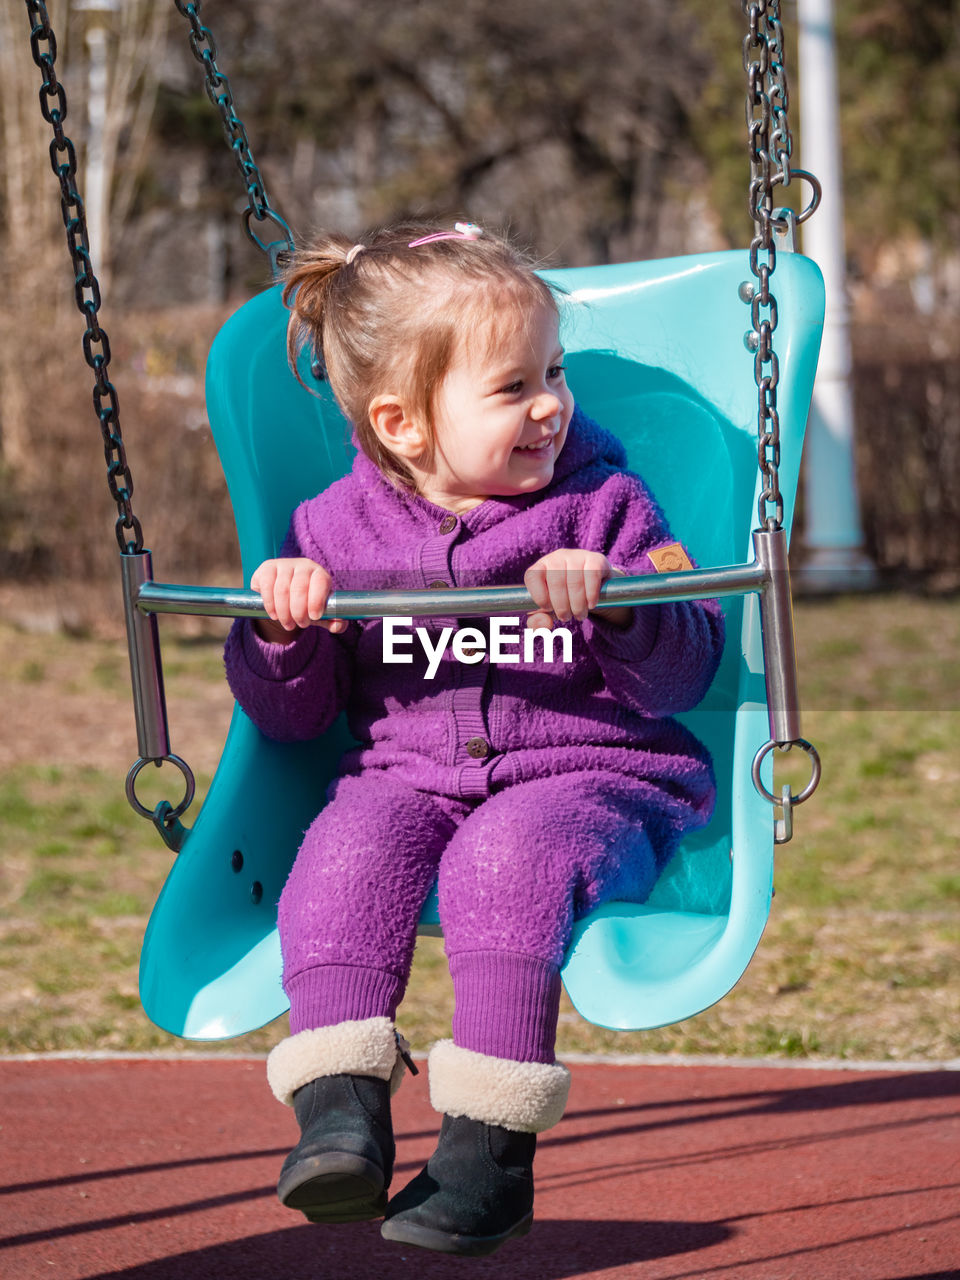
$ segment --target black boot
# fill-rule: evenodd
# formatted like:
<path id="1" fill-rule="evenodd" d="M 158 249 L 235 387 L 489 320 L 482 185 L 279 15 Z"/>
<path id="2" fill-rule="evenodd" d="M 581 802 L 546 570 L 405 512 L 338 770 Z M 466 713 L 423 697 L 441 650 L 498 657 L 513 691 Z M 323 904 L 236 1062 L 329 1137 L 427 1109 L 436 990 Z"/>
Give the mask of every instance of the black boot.
<path id="1" fill-rule="evenodd" d="M 520 1132 L 462 1117 L 444 1115 L 437 1149 L 422 1172 L 390 1202 L 381 1233 L 388 1240 L 463 1256 L 482 1256 L 493 1252 L 509 1239 L 526 1234 L 532 1224 L 534 1192 L 532 1166 L 536 1144 L 535 1133 Z"/>
<path id="2" fill-rule="evenodd" d="M 311 1222 L 344 1222 L 373 1219 L 383 1216 L 387 1201 L 386 1190 L 391 1180 L 395 1150 L 391 1121 L 389 1082 L 369 1076 L 343 1074 L 319 1077 L 295 1091 L 292 1105 L 302 1131 L 302 1138 L 284 1162 L 278 1184 L 278 1196 L 285 1206 L 302 1211 Z"/>

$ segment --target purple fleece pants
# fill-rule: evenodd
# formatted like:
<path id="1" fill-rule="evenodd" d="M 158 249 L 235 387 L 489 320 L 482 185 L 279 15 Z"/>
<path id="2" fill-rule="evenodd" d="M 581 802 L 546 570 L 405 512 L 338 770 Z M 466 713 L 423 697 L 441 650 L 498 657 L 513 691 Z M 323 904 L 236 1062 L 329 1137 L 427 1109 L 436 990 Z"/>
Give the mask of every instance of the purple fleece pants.
<path id="1" fill-rule="evenodd" d="M 576 919 L 607 899 L 645 900 L 658 876 L 654 854 L 643 824 L 644 803 L 634 780 L 611 773 L 571 773 L 509 786 L 481 800 L 462 800 L 419 790 L 383 771 L 337 779 L 327 804 L 307 832 L 279 904 L 279 928 L 284 965 L 284 986 L 291 1003 L 290 1033 L 349 1020 L 395 1015 L 408 979 L 421 906 L 438 876 L 440 913 L 455 994 L 453 1038 L 460 1047 L 519 1061 L 553 1062 L 560 989 L 559 969 Z"/>

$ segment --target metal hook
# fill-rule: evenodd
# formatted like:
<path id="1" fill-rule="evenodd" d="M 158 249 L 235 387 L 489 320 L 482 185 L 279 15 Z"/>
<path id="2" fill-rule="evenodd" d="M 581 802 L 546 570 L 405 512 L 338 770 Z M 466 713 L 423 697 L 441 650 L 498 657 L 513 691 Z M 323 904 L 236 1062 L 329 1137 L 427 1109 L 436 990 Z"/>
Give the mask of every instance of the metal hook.
<path id="1" fill-rule="evenodd" d="M 261 215 L 252 205 L 244 209 L 243 218 L 244 228 L 247 235 L 256 246 L 268 256 L 274 277 L 278 276 L 284 264 L 281 260 L 284 254 L 295 252 L 295 244 L 291 230 L 285 220 L 270 207 L 266 207 Z M 270 221 L 282 234 L 282 239 L 266 243 L 259 236 L 251 224 L 254 219 L 258 222 Z"/>
<path id="2" fill-rule="evenodd" d="M 822 185 L 816 175 L 806 170 L 798 168 L 791 168 L 789 178 L 782 185 L 789 185 L 789 180 L 796 177 L 806 180 L 810 184 L 812 191 L 810 201 L 800 212 L 795 215 L 797 225 L 801 225 L 809 219 L 818 209 L 822 200 Z M 772 217 L 776 219 L 790 211 L 778 209 L 773 212 Z"/>
<path id="3" fill-rule="evenodd" d="M 175 814 L 172 806 L 169 801 L 160 801 L 152 815 L 154 825 L 167 846 L 176 853 L 180 852 L 190 831 L 179 819 Z"/>
<path id="4" fill-rule="evenodd" d="M 783 784 L 779 806 L 782 810 L 782 816 L 774 818 L 774 844 L 784 844 L 789 842 L 793 835 L 793 822 L 792 811 L 794 806 L 797 802 L 791 793 L 790 784 Z"/>

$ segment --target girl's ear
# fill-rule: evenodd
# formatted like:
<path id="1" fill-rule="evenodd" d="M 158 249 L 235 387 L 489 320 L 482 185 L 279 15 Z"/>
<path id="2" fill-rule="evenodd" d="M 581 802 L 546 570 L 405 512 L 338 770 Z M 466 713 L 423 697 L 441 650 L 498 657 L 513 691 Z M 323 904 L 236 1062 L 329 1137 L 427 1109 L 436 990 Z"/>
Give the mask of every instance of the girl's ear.
<path id="1" fill-rule="evenodd" d="M 376 397 L 371 403 L 369 409 L 369 421 L 381 444 L 393 454 L 412 461 L 423 454 L 427 441 L 422 427 L 406 413 L 402 400 L 396 395 L 387 394 Z"/>

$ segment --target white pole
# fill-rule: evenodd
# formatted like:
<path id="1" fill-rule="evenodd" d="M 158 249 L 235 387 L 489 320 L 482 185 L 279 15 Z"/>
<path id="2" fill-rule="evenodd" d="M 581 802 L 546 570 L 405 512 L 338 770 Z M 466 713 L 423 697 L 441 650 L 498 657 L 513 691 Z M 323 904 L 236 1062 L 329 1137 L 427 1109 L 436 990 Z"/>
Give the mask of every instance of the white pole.
<path id="1" fill-rule="evenodd" d="M 853 446 L 854 411 L 851 378 L 852 366 L 846 281 L 841 150 L 832 0 L 799 0 L 799 73 L 803 166 L 816 174 L 824 187 L 821 208 L 803 225 L 803 249 L 820 266 L 826 285 L 826 311 L 823 341 L 807 433 L 805 496 L 806 524 L 804 541 L 809 553 L 807 565 L 797 576 L 801 586 L 813 590 L 839 591 L 874 586 L 876 571 L 863 550 Z"/>
<path id="2" fill-rule="evenodd" d="M 94 21 L 87 30 L 86 39 L 89 62 L 88 89 L 88 132 L 86 162 L 85 211 L 93 267 L 102 283 L 107 273 L 108 246 L 106 172 L 104 142 L 107 102 L 107 32 L 99 22 Z"/>
<path id="3" fill-rule="evenodd" d="M 109 233 L 109 176 L 104 141 L 106 132 L 109 69 L 108 62 L 108 29 L 111 14 L 117 11 L 120 0 L 73 0 L 76 11 L 89 14 L 85 34 L 88 57 L 87 147 L 85 156 L 84 205 L 93 268 L 103 286 L 109 273 L 110 240 Z"/>

